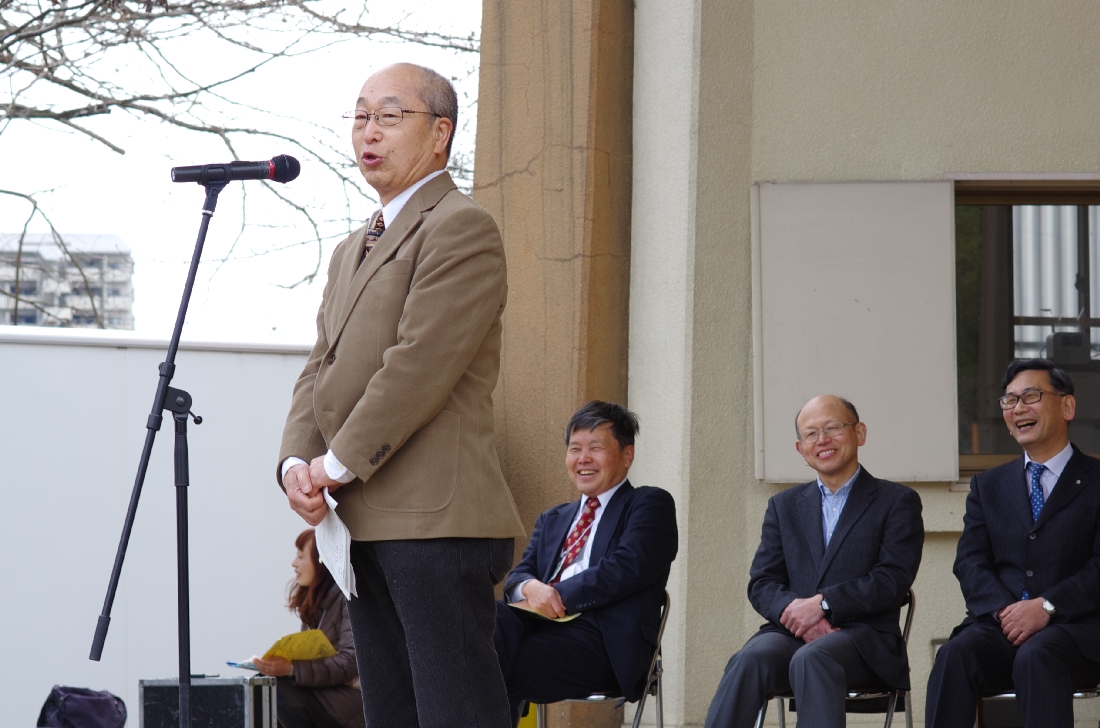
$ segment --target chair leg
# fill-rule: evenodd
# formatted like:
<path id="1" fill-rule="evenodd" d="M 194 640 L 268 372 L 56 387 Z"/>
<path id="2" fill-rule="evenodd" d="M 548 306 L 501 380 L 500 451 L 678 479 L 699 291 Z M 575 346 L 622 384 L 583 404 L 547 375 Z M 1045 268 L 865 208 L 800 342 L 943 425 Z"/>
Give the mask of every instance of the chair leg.
<path id="1" fill-rule="evenodd" d="M 546 704 L 535 704 L 536 718 L 536 724 L 537 728 L 547 728 Z"/>
<path id="2" fill-rule="evenodd" d="M 639 728 L 644 711 L 644 707 L 648 693 L 648 690 L 642 694 L 638 704 L 632 726 L 632 728 Z"/>
<path id="3" fill-rule="evenodd" d="M 765 718 L 767 709 L 767 701 L 765 701 L 761 707 L 759 711 L 757 720 L 754 728 L 763 728 Z"/>
<path id="4" fill-rule="evenodd" d="M 884 728 L 891 728 L 894 715 L 896 708 L 896 703 L 899 696 L 897 691 L 893 691 L 890 695 L 888 702 L 885 721 Z"/>
<path id="5" fill-rule="evenodd" d="M 904 704 L 906 723 L 906 728 L 912 728 L 912 715 L 911 690 L 909 691 L 905 691 Z"/>
<path id="6" fill-rule="evenodd" d="M 657 728 L 663 728 L 663 704 L 662 681 L 659 675 L 657 681 L 656 706 L 656 710 L 657 714 L 656 719 L 656 724 Z"/>
<path id="7" fill-rule="evenodd" d="M 785 724 L 786 702 L 784 698 L 777 698 L 777 715 L 779 728 L 786 728 Z"/>

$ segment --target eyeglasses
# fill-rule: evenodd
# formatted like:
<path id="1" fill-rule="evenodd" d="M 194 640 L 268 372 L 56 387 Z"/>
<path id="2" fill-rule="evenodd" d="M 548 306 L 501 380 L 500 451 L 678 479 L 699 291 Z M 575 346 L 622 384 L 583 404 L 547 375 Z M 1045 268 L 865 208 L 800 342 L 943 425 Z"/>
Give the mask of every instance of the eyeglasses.
<path id="1" fill-rule="evenodd" d="M 834 438 L 840 435 L 843 431 L 845 427 L 853 426 L 858 423 L 845 423 L 835 422 L 827 425 L 820 430 L 809 430 L 803 431 L 800 435 L 800 441 L 806 444 L 812 444 L 818 441 L 823 434 L 829 438 Z"/>
<path id="2" fill-rule="evenodd" d="M 393 126 L 399 124 L 403 118 L 403 114 L 427 114 L 431 116 L 437 116 L 429 111 L 420 111 L 403 109 L 396 107 L 384 107 L 372 112 L 359 109 L 342 114 L 342 118 L 352 122 L 352 127 L 357 130 L 364 129 L 373 117 L 380 126 Z"/>
<path id="3" fill-rule="evenodd" d="M 1007 394 L 999 398 L 998 402 L 1002 410 L 1011 410 L 1016 406 L 1018 402 L 1022 402 L 1026 405 L 1034 404 L 1040 401 L 1045 392 L 1041 389 L 1029 388 L 1018 395 L 1014 394 Z M 1062 393 L 1050 392 L 1054 396 L 1058 396 L 1063 397 L 1068 395 Z"/>

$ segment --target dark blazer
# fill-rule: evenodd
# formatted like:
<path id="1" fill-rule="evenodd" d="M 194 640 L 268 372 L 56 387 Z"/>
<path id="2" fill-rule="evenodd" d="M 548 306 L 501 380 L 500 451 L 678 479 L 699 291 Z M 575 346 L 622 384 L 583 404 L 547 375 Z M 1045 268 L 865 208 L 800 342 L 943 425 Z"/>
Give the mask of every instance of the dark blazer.
<path id="1" fill-rule="evenodd" d="M 1019 600 L 1025 587 L 1031 597 L 1045 597 L 1059 610 L 1053 621 L 1064 625 L 1090 660 L 1100 661 L 1100 461 L 1075 450 L 1038 518 L 1033 524 L 1023 457 L 972 477 L 954 569 L 966 601 L 968 615 L 959 630 L 981 617 L 989 618 L 998 610 Z"/>
<path id="2" fill-rule="evenodd" d="M 634 488 L 627 480 L 607 504 L 594 537 L 588 569 L 556 585 L 568 614 L 582 612 L 595 616 L 617 679 L 626 698 L 633 702 L 640 698 L 657 639 L 665 587 L 678 546 L 674 499 L 667 491 L 653 487 Z M 531 578 L 549 582 L 570 526 L 584 499 L 552 508 L 538 516 L 530 542 L 520 562 L 507 577 L 505 592 Z"/>
<path id="3" fill-rule="evenodd" d="M 887 684 L 900 688 L 910 688 L 908 660 L 899 625 L 900 611 L 920 565 L 924 536 L 921 501 L 915 491 L 898 483 L 876 479 L 864 467 L 856 479 L 826 550 L 824 546 L 820 489 L 815 481 L 788 489 L 770 498 L 763 524 L 761 542 L 751 567 L 748 594 L 753 607 L 769 621 L 760 630 L 788 632 L 779 622 L 784 608 L 796 598 L 808 598 L 820 592 L 832 609 L 831 625 L 848 630 L 867 665 Z"/>

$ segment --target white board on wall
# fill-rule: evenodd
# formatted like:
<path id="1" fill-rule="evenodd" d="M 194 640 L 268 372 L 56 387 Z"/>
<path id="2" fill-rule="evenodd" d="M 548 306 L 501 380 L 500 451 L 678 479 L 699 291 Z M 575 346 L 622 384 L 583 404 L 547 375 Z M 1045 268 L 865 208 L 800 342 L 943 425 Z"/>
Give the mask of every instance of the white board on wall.
<path id="1" fill-rule="evenodd" d="M 808 481 L 814 475 L 795 450 L 794 419 L 801 405 L 816 394 L 833 393 L 853 401 L 868 429 L 867 443 L 860 451 L 860 461 L 877 477 L 901 481 L 952 481 L 958 478 L 958 428 L 956 379 L 954 197 L 952 181 L 918 182 L 759 183 L 753 187 L 753 283 L 756 476 L 763 481 L 784 483 Z"/>

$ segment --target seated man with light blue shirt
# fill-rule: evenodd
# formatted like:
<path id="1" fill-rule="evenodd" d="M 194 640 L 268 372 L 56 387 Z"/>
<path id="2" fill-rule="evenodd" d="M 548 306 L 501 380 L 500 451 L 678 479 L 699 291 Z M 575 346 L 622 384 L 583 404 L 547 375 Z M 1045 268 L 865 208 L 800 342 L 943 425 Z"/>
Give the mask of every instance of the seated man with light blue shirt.
<path id="1" fill-rule="evenodd" d="M 796 416 L 796 449 L 817 474 L 816 480 L 784 491 L 770 498 L 763 522 L 761 542 L 750 569 L 748 596 L 753 608 L 769 621 L 729 660 L 708 713 L 705 728 L 751 728 L 762 706 L 778 693 L 794 692 L 798 713 L 809 717 L 814 727 L 844 727 L 846 691 L 853 688 L 910 688 L 908 660 L 899 625 L 900 607 L 904 604 L 920 563 L 924 536 L 920 499 L 915 491 L 903 485 L 873 477 L 858 461 L 858 448 L 866 442 L 867 430 L 850 401 L 826 394 L 808 401 Z"/>
<path id="2" fill-rule="evenodd" d="M 641 697 L 657 641 L 664 590 L 677 549 L 677 530 L 674 498 L 658 487 L 633 487 L 626 477 L 633 460 L 638 423 L 634 413 L 615 403 L 592 401 L 579 408 L 565 430 L 567 472 L 580 494 L 579 500 L 554 507 L 538 516 L 530 542 L 519 564 L 508 575 L 504 592 L 507 603 L 498 601 L 494 640 L 515 724 L 526 702 L 545 704 L 602 692 L 615 692 L 634 702 Z"/>

